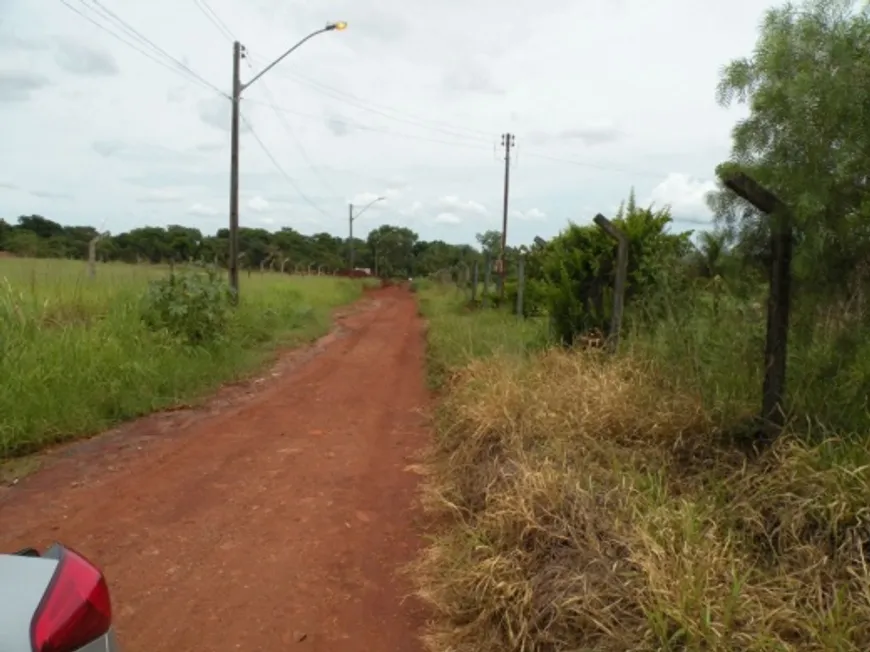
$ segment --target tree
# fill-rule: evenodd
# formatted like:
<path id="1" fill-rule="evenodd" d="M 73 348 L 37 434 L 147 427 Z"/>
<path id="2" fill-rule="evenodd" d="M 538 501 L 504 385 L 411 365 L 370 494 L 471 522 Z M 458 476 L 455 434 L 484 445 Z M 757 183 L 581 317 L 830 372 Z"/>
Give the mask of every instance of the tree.
<path id="1" fill-rule="evenodd" d="M 369 233 L 367 240 L 368 246 L 373 255 L 380 276 L 410 276 L 414 274 L 414 247 L 420 237 L 408 228 L 383 225 Z"/>
<path id="2" fill-rule="evenodd" d="M 767 11 L 753 56 L 732 61 L 723 71 L 717 97 L 725 107 L 735 102 L 748 105 L 749 115 L 734 128 L 731 160 L 719 169 L 738 168 L 781 196 L 794 210 L 796 242 L 794 269 L 799 280 L 810 280 L 819 289 L 833 289 L 850 279 L 870 255 L 870 199 L 867 170 L 870 161 L 870 12 L 867 6 L 852 0 L 809 0 L 799 5 L 791 4 Z M 761 265 L 768 228 L 766 218 L 724 188 L 708 197 L 718 224 L 747 246 L 737 248 Z"/>
<path id="3" fill-rule="evenodd" d="M 483 254 L 493 261 L 500 255 L 501 247 L 501 232 L 494 230 L 488 230 L 476 235 L 476 239 L 480 246 Z"/>

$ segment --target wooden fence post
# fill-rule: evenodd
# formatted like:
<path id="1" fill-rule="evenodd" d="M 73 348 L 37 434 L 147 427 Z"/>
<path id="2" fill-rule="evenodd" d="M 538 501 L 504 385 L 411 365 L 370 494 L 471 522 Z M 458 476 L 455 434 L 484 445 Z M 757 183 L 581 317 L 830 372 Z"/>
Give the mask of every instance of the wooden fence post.
<path id="1" fill-rule="evenodd" d="M 517 288 L 516 311 L 518 317 L 524 318 L 524 287 L 525 283 L 524 266 L 524 256 L 520 255 L 518 259 L 517 267 L 518 279 Z"/>
<path id="2" fill-rule="evenodd" d="M 609 220 L 599 213 L 594 218 L 594 222 L 604 231 L 617 242 L 617 255 L 613 295 L 613 303 L 610 330 L 607 341 L 607 348 L 612 353 L 616 353 L 618 349 L 624 305 L 624 300 L 627 282 L 629 241 L 626 235 Z"/>
<path id="3" fill-rule="evenodd" d="M 472 275 L 471 298 L 471 302 L 475 303 L 477 296 L 477 292 L 479 281 L 479 261 L 475 260 L 473 264 Z"/>
<path id="4" fill-rule="evenodd" d="M 742 172 L 724 172 L 720 178 L 726 187 L 770 217 L 770 244 L 771 260 L 769 272 L 769 289 L 765 353 L 765 374 L 763 384 L 761 417 L 769 425 L 779 429 L 784 425 L 785 409 L 784 405 L 787 364 L 787 342 L 789 326 L 791 285 L 791 264 L 793 245 L 793 217 L 790 209 L 773 193 Z"/>
<path id="5" fill-rule="evenodd" d="M 99 234 L 89 241 L 88 250 L 88 274 L 90 278 L 95 278 L 96 274 L 96 248 L 99 241 L 103 238 L 105 234 Z"/>
<path id="6" fill-rule="evenodd" d="M 487 253 L 485 257 L 484 280 L 483 286 L 482 303 L 485 308 L 489 303 L 489 297 L 488 297 L 491 278 L 491 259 L 489 254 Z"/>

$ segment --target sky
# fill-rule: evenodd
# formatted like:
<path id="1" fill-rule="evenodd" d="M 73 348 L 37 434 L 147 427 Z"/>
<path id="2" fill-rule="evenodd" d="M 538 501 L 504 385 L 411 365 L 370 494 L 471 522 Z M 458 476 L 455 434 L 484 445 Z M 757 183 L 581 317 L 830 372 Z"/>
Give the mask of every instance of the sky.
<path id="1" fill-rule="evenodd" d="M 698 229 L 712 218 L 704 203 L 717 164 L 729 156 L 731 129 L 744 110 L 717 106 L 714 94 L 721 68 L 732 59 L 751 55 L 760 21 L 769 1 L 743 0 L 721 3 L 692 0 L 442 0 L 435 2 L 388 0 L 148 0 L 0 0 L 0 113 L 4 124 L 0 166 L 0 216 L 12 222 L 21 214 L 39 214 L 64 224 L 88 224 L 116 233 L 140 226 L 182 224 L 211 234 L 228 223 L 233 39 L 244 45 L 243 84 L 306 35 L 333 21 L 347 21 L 347 30 L 326 32 L 311 39 L 242 92 L 240 149 L 240 224 L 246 226 L 348 235 L 348 203 L 360 208 L 383 196 L 353 223 L 358 238 L 384 223 L 408 226 L 426 239 L 473 243 L 476 232 L 501 228 L 504 169 L 503 132 L 512 133 L 508 242 L 514 246 L 557 234 L 570 221 L 585 224 L 599 211 L 609 217 L 633 187 L 641 204 L 670 205 L 678 229 Z"/>

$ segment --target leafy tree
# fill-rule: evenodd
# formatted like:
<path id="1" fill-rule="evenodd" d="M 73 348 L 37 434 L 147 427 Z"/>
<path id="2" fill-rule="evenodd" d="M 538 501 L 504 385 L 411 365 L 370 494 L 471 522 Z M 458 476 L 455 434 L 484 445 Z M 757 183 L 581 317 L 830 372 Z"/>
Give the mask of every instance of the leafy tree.
<path id="1" fill-rule="evenodd" d="M 794 267 L 797 278 L 827 292 L 853 279 L 870 253 L 870 201 L 867 170 L 870 157 L 870 14 L 867 4 L 850 0 L 809 0 L 798 5 L 790 4 L 767 11 L 753 56 L 732 61 L 724 70 L 718 90 L 718 99 L 725 107 L 735 102 L 748 105 L 749 115 L 734 127 L 731 160 L 719 167 L 721 171 L 737 167 L 777 193 L 794 209 L 797 244 Z M 720 226 L 730 231 L 738 243 L 735 248 L 751 264 L 762 268 L 766 257 L 767 220 L 748 204 L 723 188 L 708 199 Z"/>
<path id="2" fill-rule="evenodd" d="M 490 260 L 494 260 L 500 255 L 501 249 L 501 232 L 496 230 L 488 230 L 476 235 L 476 239 L 481 248 L 484 255 L 489 257 Z"/>
<path id="3" fill-rule="evenodd" d="M 369 233 L 367 243 L 380 275 L 385 276 L 411 276 L 414 272 L 414 247 L 420 237 L 408 228 L 383 225 Z"/>

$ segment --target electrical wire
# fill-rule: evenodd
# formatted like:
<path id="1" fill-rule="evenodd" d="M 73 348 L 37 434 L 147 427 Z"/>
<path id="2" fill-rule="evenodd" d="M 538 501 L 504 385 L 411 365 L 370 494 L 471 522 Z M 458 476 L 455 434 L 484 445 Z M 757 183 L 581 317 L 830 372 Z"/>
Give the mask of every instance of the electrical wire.
<path id="1" fill-rule="evenodd" d="M 275 73 L 299 84 L 344 103 L 398 122 L 403 122 L 412 126 L 433 130 L 450 136 L 478 140 L 489 143 L 493 142 L 493 135 L 483 131 L 471 128 L 452 125 L 448 123 L 415 116 L 411 114 L 382 106 L 368 100 L 364 100 L 350 93 L 307 78 L 300 75 L 281 70 Z M 408 117 L 402 117 L 403 112 Z"/>
<path id="2" fill-rule="evenodd" d="M 232 32 L 220 18 L 206 0 L 194 0 L 194 3 L 197 7 L 205 16 L 221 33 L 228 41 L 233 42 L 236 38 Z"/>
<path id="3" fill-rule="evenodd" d="M 408 139 L 460 147 L 465 147 L 490 152 L 492 147 L 476 142 L 450 141 L 401 132 L 397 132 L 384 127 L 375 127 L 341 117 L 341 121 L 353 129 L 378 133 Z M 271 106 L 274 110 L 317 121 L 323 123 L 324 116 L 304 112 L 276 105 L 271 105 L 262 101 L 245 97 L 244 102 L 265 106 Z"/>
<path id="4" fill-rule="evenodd" d="M 241 119 L 247 126 L 251 134 L 275 167 L 294 189 L 301 198 L 313 208 L 323 215 L 329 218 L 336 217 L 327 212 L 303 192 L 296 181 L 286 172 L 262 140 L 254 130 L 250 121 L 242 114 L 240 114 Z"/>
<path id="5" fill-rule="evenodd" d="M 269 100 L 269 105 L 273 110 L 284 130 L 291 139 L 305 162 L 320 180 L 329 192 L 336 196 L 340 195 L 315 164 L 311 160 L 303 144 L 296 134 L 285 115 L 276 108 L 275 101 L 269 88 L 264 79 L 260 79 L 260 83 L 264 92 Z"/>
<path id="6" fill-rule="evenodd" d="M 108 8 L 99 0 L 80 0 L 81 4 L 87 7 L 90 2 L 90 8 L 116 24 L 120 28 L 133 38 L 138 40 L 144 45 L 146 45 L 158 54 L 162 55 L 174 63 L 179 69 L 183 70 L 203 83 L 211 87 L 217 92 L 222 93 L 223 92 L 203 77 L 194 71 L 188 66 L 170 54 L 147 37 L 133 27 L 122 18 Z"/>
<path id="7" fill-rule="evenodd" d="M 218 92 L 220 95 L 229 99 L 229 95 L 220 90 L 215 86 L 198 76 L 192 76 L 188 73 L 159 59 L 139 46 L 127 40 L 120 35 L 74 6 L 67 0 L 58 0 L 66 7 L 101 30 L 108 34 L 120 42 L 141 54 L 153 62 L 182 77 L 186 80 L 199 84 L 200 86 L 209 90 Z"/>

